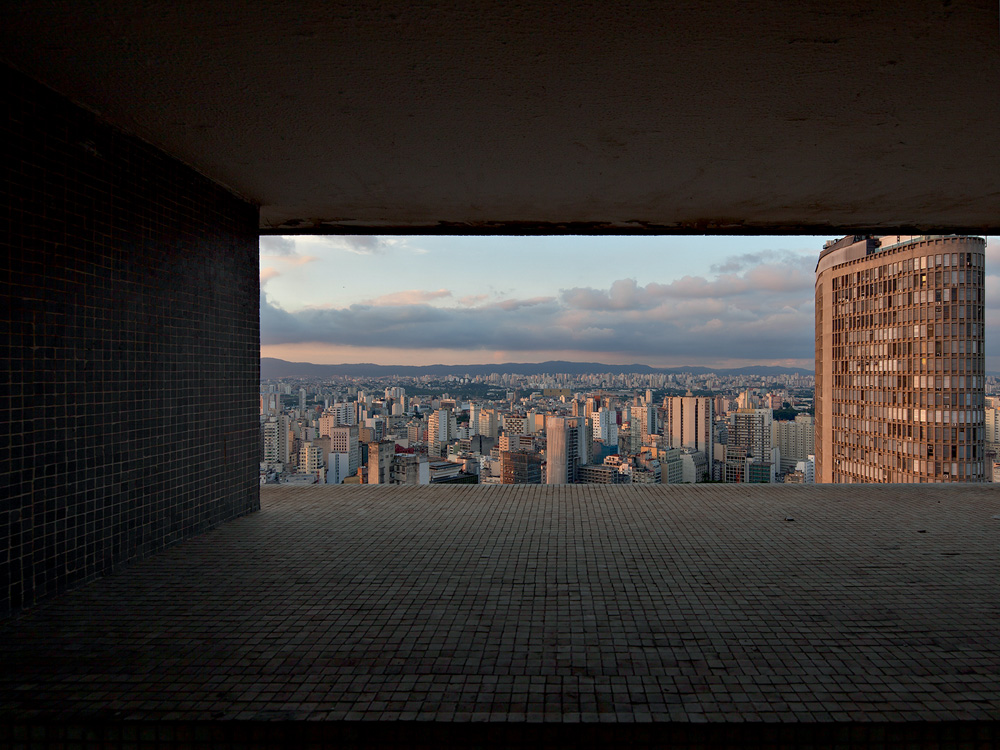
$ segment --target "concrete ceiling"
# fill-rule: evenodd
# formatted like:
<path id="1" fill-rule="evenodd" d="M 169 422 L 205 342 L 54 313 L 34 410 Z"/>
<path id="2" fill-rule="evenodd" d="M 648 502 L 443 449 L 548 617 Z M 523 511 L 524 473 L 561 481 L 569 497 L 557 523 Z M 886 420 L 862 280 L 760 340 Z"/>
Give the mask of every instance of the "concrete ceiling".
<path id="1" fill-rule="evenodd" d="M 997 0 L 928 0 L 908 2 L 709 0 L 688 3 L 583 1 L 490 3 L 472 0 L 423 4 L 400 0 L 348 4 L 325 2 L 117 2 L 59 3 L 25 0 L 4 3 L 0 53 L 9 63 L 261 206 L 261 232 L 647 232 L 766 232 L 893 228 L 1000 233 L 1000 41 Z"/>

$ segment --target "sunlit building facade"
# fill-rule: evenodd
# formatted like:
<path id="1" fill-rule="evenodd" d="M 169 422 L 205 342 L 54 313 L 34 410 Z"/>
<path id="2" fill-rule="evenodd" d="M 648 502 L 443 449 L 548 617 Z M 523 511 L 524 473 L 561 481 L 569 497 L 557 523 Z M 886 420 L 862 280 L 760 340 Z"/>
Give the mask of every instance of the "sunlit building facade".
<path id="1" fill-rule="evenodd" d="M 708 457 L 712 456 L 714 419 L 714 399 L 710 397 L 695 397 L 689 393 L 683 397 L 668 397 L 663 400 L 666 411 L 666 429 L 669 433 L 671 447 L 686 448 L 703 452 Z"/>
<path id="2" fill-rule="evenodd" d="M 563 484 L 576 483 L 578 479 L 579 466 L 586 464 L 586 456 L 582 454 L 586 444 L 584 435 L 585 421 L 578 417 L 569 417 L 551 416 L 546 418 L 546 437 L 547 441 L 546 458 L 546 484 Z"/>
<path id="3" fill-rule="evenodd" d="M 965 236 L 849 236 L 827 244 L 817 263 L 815 293 L 816 359 L 816 482 L 877 482 L 909 483 L 986 480 L 988 469 L 984 460 L 984 238 Z"/>
<path id="4" fill-rule="evenodd" d="M 780 463 L 779 470 L 783 473 L 795 470 L 797 462 L 806 460 L 808 456 L 815 453 L 815 419 L 810 414 L 798 414 L 793 421 L 772 421 L 772 445 L 779 449 Z"/>

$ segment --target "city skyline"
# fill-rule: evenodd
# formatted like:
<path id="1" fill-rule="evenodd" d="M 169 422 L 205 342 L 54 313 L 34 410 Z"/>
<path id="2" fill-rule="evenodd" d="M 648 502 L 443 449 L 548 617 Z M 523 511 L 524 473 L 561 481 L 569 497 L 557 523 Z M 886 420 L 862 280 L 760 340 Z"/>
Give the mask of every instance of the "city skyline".
<path id="1" fill-rule="evenodd" d="M 262 448 L 260 483 L 305 486 L 313 484 L 434 484 L 444 482 L 480 484 L 646 484 L 715 481 L 812 483 L 812 375 L 719 375 L 712 373 L 552 374 L 491 373 L 435 379 L 424 375 L 364 377 L 262 378 L 260 397 Z"/>
<path id="2" fill-rule="evenodd" d="M 685 236 L 677 237 L 495 237 L 267 236 L 260 240 L 261 356 L 323 364 L 371 362 L 384 365 L 475 364 L 558 360 L 603 362 L 612 365 L 640 363 L 656 367 L 701 366 L 730 368 L 757 364 L 813 368 L 814 267 L 826 236 L 770 237 Z M 1000 356 L 990 357 L 992 321 L 1000 322 L 1000 276 L 989 275 L 1000 255 L 998 239 L 990 236 L 986 247 L 987 371 L 1000 370 Z"/>

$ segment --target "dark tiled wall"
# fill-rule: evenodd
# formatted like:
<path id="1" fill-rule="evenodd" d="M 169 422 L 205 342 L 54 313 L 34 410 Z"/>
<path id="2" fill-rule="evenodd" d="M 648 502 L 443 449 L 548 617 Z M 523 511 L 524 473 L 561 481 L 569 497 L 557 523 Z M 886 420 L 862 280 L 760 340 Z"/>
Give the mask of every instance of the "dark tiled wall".
<path id="1" fill-rule="evenodd" d="M 0 617 L 48 596 L 259 507 L 257 475 L 259 347 L 257 210 L 149 145 L 115 130 L 24 76 L 0 66 L 8 116 L 0 125 L 0 444 Z"/>

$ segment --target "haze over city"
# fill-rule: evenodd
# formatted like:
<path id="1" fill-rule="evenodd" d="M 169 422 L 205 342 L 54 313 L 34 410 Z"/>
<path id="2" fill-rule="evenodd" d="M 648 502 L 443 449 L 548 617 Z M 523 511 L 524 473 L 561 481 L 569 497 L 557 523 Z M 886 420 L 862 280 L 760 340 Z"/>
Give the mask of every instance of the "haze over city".
<path id="1" fill-rule="evenodd" d="M 261 356 L 326 364 L 364 362 L 407 365 L 537 362 L 555 359 L 669 367 L 689 365 L 728 368 L 757 364 L 813 368 L 814 267 L 826 236 L 755 237 L 493 237 L 265 236 L 260 239 Z M 1000 242 L 993 236 L 987 241 L 986 311 L 986 370 L 1000 371 L 1000 359 L 990 334 L 1000 319 Z"/>

